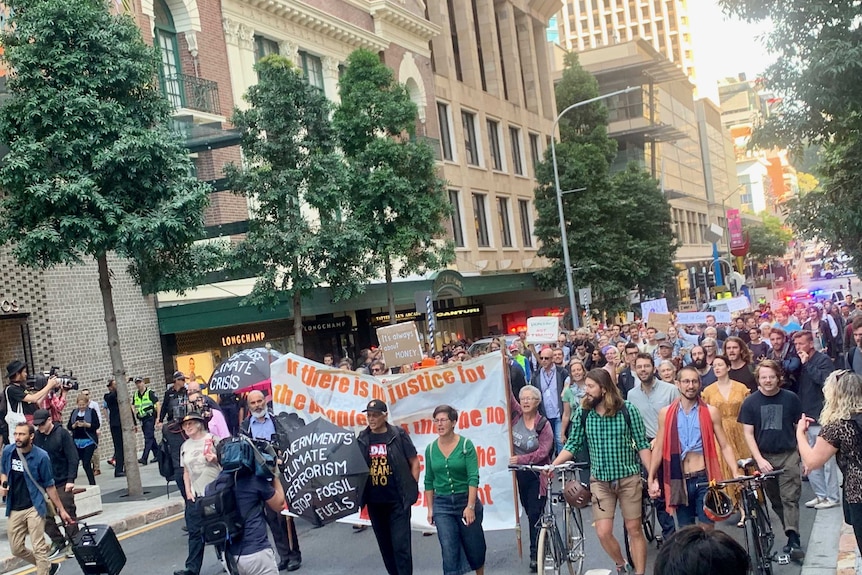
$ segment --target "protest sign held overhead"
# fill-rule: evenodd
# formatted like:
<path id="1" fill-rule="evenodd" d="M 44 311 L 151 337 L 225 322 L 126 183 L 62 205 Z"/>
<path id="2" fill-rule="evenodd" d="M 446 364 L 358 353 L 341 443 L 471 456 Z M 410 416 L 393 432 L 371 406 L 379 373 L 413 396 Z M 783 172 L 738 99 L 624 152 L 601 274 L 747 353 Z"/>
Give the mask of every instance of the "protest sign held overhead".
<path id="1" fill-rule="evenodd" d="M 399 324 L 377 328 L 376 332 L 385 363 L 388 367 L 399 366 L 420 362 L 423 356 L 416 326 L 413 322 Z"/>
<path id="2" fill-rule="evenodd" d="M 556 343 L 560 333 L 559 318 L 554 316 L 540 316 L 536 317 L 531 317 L 527 319 L 527 328 L 526 341 L 529 343 Z"/>
<path id="3" fill-rule="evenodd" d="M 652 313 L 668 314 L 668 309 L 666 297 L 659 299 L 644 301 L 641 303 L 642 315 L 645 321 L 649 321 Z"/>
<path id="4" fill-rule="evenodd" d="M 433 423 L 432 414 L 435 406 L 449 404 L 460 412 L 456 432 L 470 439 L 476 445 L 480 472 L 479 496 L 485 508 L 483 526 L 485 530 L 511 529 L 514 521 L 514 495 L 511 475 L 507 468 L 509 453 L 509 418 L 506 399 L 509 392 L 501 355 L 491 354 L 465 362 L 443 365 L 391 377 L 384 382 L 374 377 L 329 367 L 289 353 L 272 365 L 273 405 L 276 413 L 285 412 L 294 414 L 308 423 L 320 418 L 356 433 L 368 424 L 363 410 L 371 399 L 380 399 L 388 404 L 388 423 L 402 426 L 409 434 L 419 454 L 421 466 L 419 484 L 421 493 L 424 485 L 424 465 L 423 456 L 426 447 L 438 437 Z M 430 529 L 422 493 L 413 509 L 413 527 Z"/>

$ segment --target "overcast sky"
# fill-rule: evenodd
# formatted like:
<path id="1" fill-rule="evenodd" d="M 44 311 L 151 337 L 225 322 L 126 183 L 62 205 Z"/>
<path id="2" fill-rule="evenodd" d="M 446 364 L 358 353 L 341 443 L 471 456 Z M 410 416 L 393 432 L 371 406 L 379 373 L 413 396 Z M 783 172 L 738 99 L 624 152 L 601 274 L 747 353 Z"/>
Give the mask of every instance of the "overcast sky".
<path id="1" fill-rule="evenodd" d="M 744 72 L 749 79 L 756 78 L 763 69 L 775 59 L 766 52 L 760 39 L 768 29 L 768 24 L 747 24 L 737 20 L 728 20 L 719 9 L 716 0 L 689 0 L 688 5 L 692 30 L 693 45 L 699 95 L 712 98 L 718 104 L 716 82 L 722 78 Z"/>

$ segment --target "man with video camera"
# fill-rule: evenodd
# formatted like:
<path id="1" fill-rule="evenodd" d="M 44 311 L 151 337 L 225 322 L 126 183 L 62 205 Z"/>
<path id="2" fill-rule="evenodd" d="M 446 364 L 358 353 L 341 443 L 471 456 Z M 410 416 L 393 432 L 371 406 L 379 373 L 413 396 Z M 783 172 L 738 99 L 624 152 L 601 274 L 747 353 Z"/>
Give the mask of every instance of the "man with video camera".
<path id="1" fill-rule="evenodd" d="M 279 556 L 278 570 L 293 571 L 299 569 L 302 561 L 296 529 L 293 518 L 284 516 L 269 507 L 264 507 L 265 519 L 272 533 Z M 280 421 L 268 410 L 263 393 L 255 390 L 248 393 L 247 399 L 250 416 L 241 423 L 241 434 L 257 440 L 273 442 L 273 436 L 279 437 L 286 437 L 287 433 Z M 279 473 L 279 479 L 284 477 Z"/>
<path id="2" fill-rule="evenodd" d="M 37 390 L 32 386 L 33 382 L 28 385 L 28 379 L 27 365 L 18 360 L 8 363 L 6 375 L 10 383 L 6 388 L 7 406 L 8 413 L 16 413 L 20 411 L 28 423 L 32 423 L 34 414 L 39 407 L 39 403 L 51 392 L 61 388 L 61 379 L 51 374 L 42 388 Z M 10 429 L 10 434 L 14 431 Z"/>

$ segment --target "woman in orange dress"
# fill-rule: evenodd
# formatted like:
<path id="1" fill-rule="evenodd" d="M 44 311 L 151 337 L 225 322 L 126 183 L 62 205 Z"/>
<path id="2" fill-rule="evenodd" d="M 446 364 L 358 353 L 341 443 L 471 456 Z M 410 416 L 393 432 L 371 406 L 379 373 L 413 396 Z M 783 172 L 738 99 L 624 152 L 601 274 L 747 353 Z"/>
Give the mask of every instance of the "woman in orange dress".
<path id="1" fill-rule="evenodd" d="M 743 427 L 737 420 L 743 402 L 750 393 L 749 389 L 744 384 L 729 378 L 730 360 L 725 356 L 719 354 L 714 360 L 712 365 L 717 381 L 704 389 L 701 394 L 704 402 L 717 408 L 721 414 L 722 424 L 725 434 L 735 453 L 737 460 L 752 457 L 745 441 Z M 731 478 L 735 476 L 721 457 L 722 472 L 725 478 Z M 738 504 L 738 491 L 735 486 L 728 486 L 728 491 Z M 744 527 L 744 513 L 737 526 Z"/>

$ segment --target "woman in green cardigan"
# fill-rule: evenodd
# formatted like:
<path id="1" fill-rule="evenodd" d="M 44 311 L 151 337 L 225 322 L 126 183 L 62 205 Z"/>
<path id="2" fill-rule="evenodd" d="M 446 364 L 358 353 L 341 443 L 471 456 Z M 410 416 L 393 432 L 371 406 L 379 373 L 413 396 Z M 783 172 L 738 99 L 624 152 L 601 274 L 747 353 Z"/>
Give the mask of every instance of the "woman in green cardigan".
<path id="1" fill-rule="evenodd" d="M 458 419 L 458 412 L 449 405 L 440 405 L 433 411 L 433 418 L 439 437 L 425 449 L 425 499 L 427 503 L 429 523 L 436 526 L 442 553 L 444 575 L 463 575 L 473 570 L 479 575 L 483 575 L 486 551 L 486 544 L 481 524 L 483 515 L 482 505 L 478 497 L 479 473 L 477 452 L 472 442 L 454 432 Z"/>

